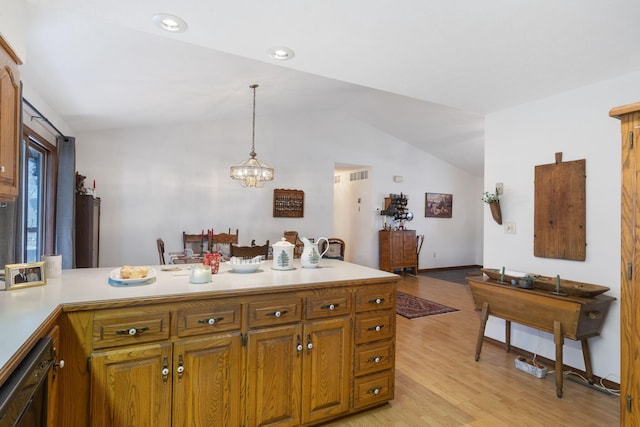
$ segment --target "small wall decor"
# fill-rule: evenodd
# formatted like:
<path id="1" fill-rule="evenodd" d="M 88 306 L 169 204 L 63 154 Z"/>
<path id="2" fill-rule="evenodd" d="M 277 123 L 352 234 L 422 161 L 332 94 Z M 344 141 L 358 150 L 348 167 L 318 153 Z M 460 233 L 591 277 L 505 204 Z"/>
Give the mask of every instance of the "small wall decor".
<path id="1" fill-rule="evenodd" d="M 440 193 L 425 193 L 425 217 L 442 218 L 452 218 L 452 194 Z"/>
<path id="2" fill-rule="evenodd" d="M 286 189 L 274 189 L 273 213 L 273 217 L 294 217 L 298 218 L 304 216 L 304 191 L 300 190 Z"/>
<path id="3" fill-rule="evenodd" d="M 46 283 L 45 270 L 45 262 L 35 262 L 33 263 L 11 264 L 5 265 L 5 276 L 6 290 L 11 290 L 21 288 L 45 285 Z"/>
<path id="4" fill-rule="evenodd" d="M 484 202 L 489 205 L 491 213 L 493 218 L 497 224 L 502 225 L 502 217 L 498 190 L 496 187 L 496 193 L 484 192 L 483 197 Z"/>

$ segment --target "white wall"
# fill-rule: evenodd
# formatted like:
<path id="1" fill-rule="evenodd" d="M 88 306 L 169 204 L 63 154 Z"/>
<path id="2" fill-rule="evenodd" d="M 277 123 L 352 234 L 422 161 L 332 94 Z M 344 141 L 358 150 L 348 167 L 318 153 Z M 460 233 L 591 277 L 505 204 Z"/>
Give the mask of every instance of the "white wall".
<path id="1" fill-rule="evenodd" d="M 336 162 L 369 165 L 373 170 L 371 181 L 372 196 L 362 202 L 362 216 L 369 231 L 361 242 L 347 242 L 352 252 L 356 247 L 359 253 L 351 258 L 362 264 L 378 268 L 377 231 L 382 224 L 375 211 L 388 193 L 402 191 L 411 196 L 409 207 L 417 215 L 410 227 L 427 236 L 424 246 L 429 253 L 437 252 L 437 257 L 421 258 L 420 267 L 479 264 L 482 243 L 476 236 L 482 220 L 481 181 L 433 157 L 366 124 L 340 113 L 325 113 L 311 116 L 281 117 L 264 116 L 256 126 L 256 151 L 259 159 L 271 164 L 276 169 L 276 179 L 261 189 L 243 189 L 229 177 L 229 167 L 246 159 L 250 150 L 250 124 L 244 120 L 154 128 L 123 129 L 77 135 L 77 169 L 91 183 L 95 178 L 97 194 L 102 199 L 100 266 L 158 263 L 154 239 L 163 237 L 168 251 L 181 249 L 181 231 L 197 232 L 212 227 L 216 230 L 239 229 L 241 244 L 268 239 L 273 243 L 282 236 L 283 230 L 297 230 L 303 237 L 337 236 L 333 229 L 334 166 Z M 273 188 L 302 189 L 305 193 L 305 218 L 272 218 Z M 454 219 L 424 219 L 424 194 L 427 190 L 454 193 Z M 392 183 L 392 175 L 404 175 L 403 184 Z"/>
<path id="2" fill-rule="evenodd" d="M 26 12 L 27 4 L 26 0 L 3 0 L 0 9 L 0 33 L 23 63 L 26 61 Z"/>
<path id="3" fill-rule="evenodd" d="M 558 274 L 567 279 L 608 286 L 612 289 L 607 294 L 619 299 L 612 305 L 600 336 L 590 339 L 594 374 L 603 377 L 613 375 L 610 379 L 619 382 L 620 366 L 620 330 L 619 309 L 620 287 L 620 122 L 608 116 L 609 110 L 614 107 L 634 102 L 640 98 L 640 72 L 506 110 L 487 115 L 485 137 L 485 190 L 491 190 L 495 182 L 504 182 L 504 194 L 501 199 L 503 221 L 516 222 L 516 234 L 504 234 L 503 229 L 494 222 L 486 207 L 484 222 L 484 266 L 491 268 L 498 268 L 554 276 Z M 587 253 L 585 262 L 533 257 L 534 169 L 537 165 L 554 163 L 555 152 L 563 152 L 563 161 L 586 159 L 586 225 Z M 512 336 L 512 344 L 555 360 L 553 336 L 514 324 Z M 565 342 L 565 363 L 584 370 L 580 344 L 567 338 Z M 491 317 L 487 327 L 487 335 L 504 341 L 504 322 Z"/>

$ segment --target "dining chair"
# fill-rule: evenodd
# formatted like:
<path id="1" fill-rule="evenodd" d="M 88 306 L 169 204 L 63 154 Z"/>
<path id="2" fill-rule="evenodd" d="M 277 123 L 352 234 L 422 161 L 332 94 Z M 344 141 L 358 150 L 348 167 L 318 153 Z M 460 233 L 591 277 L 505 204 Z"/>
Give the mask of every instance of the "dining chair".
<path id="1" fill-rule="evenodd" d="M 297 231 L 284 231 L 283 236 L 288 242 L 294 245 L 294 258 L 300 258 L 302 253 L 304 249 L 304 243 L 300 240 L 299 235 Z"/>
<path id="2" fill-rule="evenodd" d="M 259 255 L 262 255 L 264 260 L 268 259 L 269 251 L 269 240 L 267 240 L 265 245 L 240 246 L 233 244 L 230 245 L 230 255 L 233 257 L 252 258 Z"/>
<path id="3" fill-rule="evenodd" d="M 230 244 L 239 244 L 239 232 L 237 228 L 235 234 L 231 234 L 231 228 L 229 228 L 228 233 L 223 233 L 213 234 L 212 231 L 214 230 L 208 230 L 208 249 L 210 253 L 216 252 L 216 251 L 228 256 L 230 253 Z M 220 250 L 224 248 L 225 250 Z"/>
<path id="4" fill-rule="evenodd" d="M 199 255 L 203 253 L 205 248 L 205 242 L 208 242 L 208 238 L 203 236 L 203 233 L 193 234 L 189 234 L 183 231 L 183 249 L 192 249 L 194 254 L 198 254 Z"/>
<path id="5" fill-rule="evenodd" d="M 159 238 L 157 240 L 157 248 L 159 257 L 160 265 L 164 265 L 166 264 L 165 259 L 165 245 L 163 239 Z"/>
<path id="6" fill-rule="evenodd" d="M 329 238 L 327 239 L 329 247 L 323 258 L 332 259 L 344 260 L 345 248 L 345 243 L 342 239 L 338 238 Z M 321 240 L 319 249 L 320 253 L 324 252 L 327 244 L 324 240 Z"/>

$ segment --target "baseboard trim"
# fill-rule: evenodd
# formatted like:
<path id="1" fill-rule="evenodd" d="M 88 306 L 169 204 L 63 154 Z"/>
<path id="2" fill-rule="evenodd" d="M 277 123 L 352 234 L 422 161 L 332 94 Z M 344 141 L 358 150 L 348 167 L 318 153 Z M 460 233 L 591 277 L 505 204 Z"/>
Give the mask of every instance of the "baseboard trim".
<path id="1" fill-rule="evenodd" d="M 418 273 L 424 273 L 440 271 L 455 270 L 463 269 L 476 268 L 482 268 L 482 266 L 480 265 L 465 265 L 463 266 L 439 267 L 439 268 L 418 269 Z"/>
<path id="2" fill-rule="evenodd" d="M 614 382 L 594 375 L 593 376 L 594 383 L 599 384 L 603 384 L 606 388 L 614 390 L 620 390 L 620 384 Z M 533 353 L 511 345 L 511 349 L 510 353 L 515 355 L 522 356 L 531 359 L 534 355 Z M 536 354 L 536 360 L 548 367 L 555 369 L 555 361 Z M 505 343 L 495 339 L 484 336 L 484 342 L 486 343 L 504 349 Z M 587 375 L 585 371 L 575 368 L 575 367 L 563 364 L 563 371 L 569 370 L 586 378 Z"/>

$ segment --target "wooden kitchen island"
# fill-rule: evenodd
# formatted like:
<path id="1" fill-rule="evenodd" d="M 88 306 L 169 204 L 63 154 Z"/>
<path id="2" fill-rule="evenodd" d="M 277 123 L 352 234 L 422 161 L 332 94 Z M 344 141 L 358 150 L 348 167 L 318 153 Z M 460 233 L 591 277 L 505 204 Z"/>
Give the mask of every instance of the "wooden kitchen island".
<path id="1" fill-rule="evenodd" d="M 65 359 L 64 368 L 55 370 L 55 426 L 119 426 L 123 425 L 186 426 L 293 426 L 318 424 L 386 403 L 394 398 L 395 348 L 395 303 L 397 275 L 341 261 L 323 260 L 319 269 L 304 269 L 297 263 L 292 271 L 272 271 L 267 264 L 254 274 L 236 274 L 223 265 L 210 284 L 190 284 L 184 272 L 165 272 L 155 265 L 156 281 L 148 285 L 115 287 L 106 283 L 111 269 L 64 270 L 62 279 L 53 279 L 45 286 L 0 293 L 0 321 L 7 321 L 21 312 L 15 301 L 26 301 L 33 312 L 32 327 L 40 317 L 42 323 L 30 331 L 22 330 L 23 344 L 7 359 L 7 348 L 0 349 L 1 375 L 5 379 L 14 359 L 27 351 L 34 341 L 54 327 L 60 335 L 56 359 Z"/>
<path id="2" fill-rule="evenodd" d="M 615 298 L 604 295 L 599 295 L 592 297 L 564 296 L 555 295 L 544 289 L 524 289 L 508 284 L 504 284 L 485 276 L 467 277 L 471 289 L 476 310 L 482 310 L 481 319 L 477 340 L 475 360 L 479 361 L 487 320 L 489 315 L 504 319 L 506 327 L 505 336 L 506 351 L 510 351 L 510 327 L 512 321 L 553 334 L 556 351 L 555 369 L 556 393 L 558 397 L 562 397 L 563 379 L 563 343 L 565 337 L 581 342 L 586 373 L 589 381 L 593 380 L 592 368 L 587 338 L 599 335 L 610 305 Z"/>

